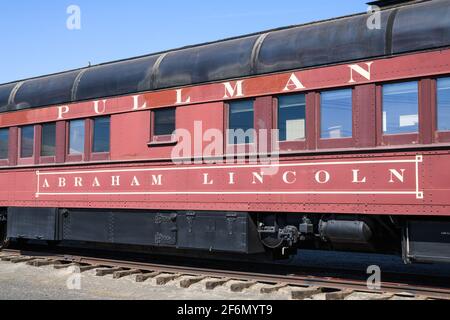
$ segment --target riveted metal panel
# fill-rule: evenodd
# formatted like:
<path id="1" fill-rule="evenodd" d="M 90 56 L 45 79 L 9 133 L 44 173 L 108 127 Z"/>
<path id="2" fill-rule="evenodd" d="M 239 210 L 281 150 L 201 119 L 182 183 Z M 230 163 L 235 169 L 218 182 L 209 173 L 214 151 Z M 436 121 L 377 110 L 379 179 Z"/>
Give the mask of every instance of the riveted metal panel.
<path id="1" fill-rule="evenodd" d="M 293 28 L 270 33 L 263 42 L 260 52 L 257 67 L 257 73 L 267 73 L 291 69 L 295 69 L 354 60 L 385 55 L 385 35 L 387 22 L 390 11 L 383 11 L 381 15 L 381 28 L 372 30 L 367 27 L 368 15 L 364 15 Z"/>
<path id="2" fill-rule="evenodd" d="M 107 211 L 98 211 L 76 210 L 77 209 L 65 212 L 62 217 L 62 236 L 63 240 L 98 242 L 107 243 L 111 242 L 110 231 L 111 217 L 112 213 Z"/>
<path id="3" fill-rule="evenodd" d="M 190 48 L 168 53 L 157 70 L 155 88 L 164 88 L 206 82 L 215 81 L 251 75 L 252 57 L 253 47 L 258 37 L 257 35 L 249 37 L 225 41 L 213 44 Z"/>
<path id="4" fill-rule="evenodd" d="M 151 80 L 153 67 L 158 58 L 158 55 L 102 65 L 90 68 L 85 71 L 77 85 L 75 96 L 75 100 L 83 100 L 103 97 L 114 96 L 142 91 L 146 91 L 151 89 Z"/>
<path id="5" fill-rule="evenodd" d="M 24 82 L 17 92 L 12 102 L 17 110 L 42 106 L 63 104 L 71 101 L 71 91 L 75 80 L 80 71 L 79 70 L 41 78 L 28 80 Z"/>
<path id="6" fill-rule="evenodd" d="M 8 225 L 7 229 L 9 238 L 18 238 L 55 241 L 59 239 L 58 234 L 58 213 L 57 209 L 49 208 L 8 208 Z"/>
<path id="7" fill-rule="evenodd" d="M 140 245 L 166 247 L 174 247 L 186 249 L 249 253 L 262 252 L 263 250 L 258 238 L 255 225 L 247 213 L 203 212 L 168 212 L 122 211 L 75 209 L 71 209 L 62 213 L 62 239 L 70 241 L 84 241 L 102 243 L 110 243 L 128 245 Z M 36 218 L 35 214 L 32 218 Z"/>
<path id="8" fill-rule="evenodd" d="M 18 84 L 16 83 L 11 83 L 13 84 L 8 84 L 0 86 L 0 112 L 6 112 L 8 109 L 9 104 L 9 100 L 11 93 L 16 85 Z"/>
<path id="9" fill-rule="evenodd" d="M 450 262 L 450 221 L 431 220 L 427 221 L 423 220 L 416 220 L 414 221 L 408 221 L 406 228 L 406 243 L 404 243 L 406 256 L 408 260 L 416 262 Z"/>
<path id="10" fill-rule="evenodd" d="M 249 253 L 262 252 L 263 249 L 257 237 L 256 227 L 247 213 L 241 213 L 201 212 L 190 212 L 180 214 L 178 225 L 179 230 L 178 243 L 177 247 L 184 249 L 196 249 L 214 251 Z"/>
<path id="11" fill-rule="evenodd" d="M 122 212 L 120 211 L 85 210 L 70 209 L 62 216 L 62 236 L 64 240 L 122 244 L 137 245 L 164 246 L 172 246 L 176 244 L 177 234 L 176 221 L 177 215 L 169 213 L 143 212 L 133 211 Z"/>
<path id="12" fill-rule="evenodd" d="M 416 50 L 436 48 L 450 45 L 450 2 L 446 0 L 436 0 L 421 4 L 400 8 L 395 19 L 393 31 L 393 53 L 402 53 Z"/>

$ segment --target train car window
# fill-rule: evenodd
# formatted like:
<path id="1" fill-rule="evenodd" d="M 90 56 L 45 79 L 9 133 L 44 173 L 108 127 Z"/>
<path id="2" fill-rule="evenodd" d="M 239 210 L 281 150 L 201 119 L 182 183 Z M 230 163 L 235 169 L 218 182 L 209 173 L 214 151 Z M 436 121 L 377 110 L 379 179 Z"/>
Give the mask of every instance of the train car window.
<path id="1" fill-rule="evenodd" d="M 153 134 L 155 136 L 168 136 L 173 134 L 176 129 L 176 108 L 169 108 L 165 109 L 155 110 L 153 113 L 154 117 Z"/>
<path id="2" fill-rule="evenodd" d="M 54 123 L 51 123 L 47 124 L 43 124 L 42 127 L 42 131 L 41 152 L 41 156 L 46 157 L 51 157 L 55 156 L 56 152 L 56 124 Z"/>
<path id="3" fill-rule="evenodd" d="M 304 94 L 299 95 L 283 96 L 278 97 L 278 118 L 279 140 L 282 141 L 293 141 L 304 140 L 306 135 L 306 99 Z"/>
<path id="4" fill-rule="evenodd" d="M 437 80 L 437 101 L 438 113 L 437 111 L 438 119 L 438 131 L 450 131 L 450 78 L 442 78 Z"/>
<path id="5" fill-rule="evenodd" d="M 69 122 L 69 154 L 72 155 L 80 155 L 84 154 L 85 150 L 85 121 L 83 120 L 75 120 Z"/>
<path id="6" fill-rule="evenodd" d="M 418 84 L 417 80 L 412 82 L 407 82 L 383 85 L 383 132 L 388 135 L 397 134 L 417 133 L 419 129 L 419 109 L 418 100 L 419 96 L 418 91 Z"/>
<path id="7" fill-rule="evenodd" d="M 229 133 L 229 144 L 249 144 L 253 143 L 254 139 L 254 120 L 254 100 L 243 100 L 234 102 L 229 104 L 229 127 L 228 125 Z"/>
<path id="8" fill-rule="evenodd" d="M 3 160 L 8 159 L 9 155 L 9 129 L 0 129 L 0 159 Z"/>
<path id="9" fill-rule="evenodd" d="M 20 133 L 21 131 L 21 140 L 20 157 L 23 158 L 29 158 L 33 157 L 34 153 L 34 138 L 35 130 L 34 126 L 30 125 L 32 126 L 26 126 L 21 128 Z"/>
<path id="10" fill-rule="evenodd" d="M 95 118 L 93 124 L 94 124 L 93 137 L 93 153 L 105 153 L 110 152 L 110 116 L 104 117 Z"/>
<path id="11" fill-rule="evenodd" d="M 321 139 L 330 139 L 351 138 L 353 134 L 353 124 L 352 101 L 352 89 L 345 89 L 341 90 L 337 90 L 324 92 L 321 93 Z"/>

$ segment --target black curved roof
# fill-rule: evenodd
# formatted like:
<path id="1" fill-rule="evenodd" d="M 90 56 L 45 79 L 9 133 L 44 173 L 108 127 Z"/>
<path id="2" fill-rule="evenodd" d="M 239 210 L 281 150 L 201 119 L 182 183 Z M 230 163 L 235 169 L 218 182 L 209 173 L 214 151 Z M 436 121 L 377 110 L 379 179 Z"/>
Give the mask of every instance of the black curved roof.
<path id="1" fill-rule="evenodd" d="M 367 27 L 368 14 L 362 14 L 303 25 L 284 28 L 246 36 L 120 61 L 95 66 L 77 70 L 0 85 L 0 112 L 4 112 L 126 94 L 223 80 L 227 79 L 285 71 L 291 69 L 299 69 L 432 49 L 450 46 L 450 0 L 433 0 L 382 10 L 381 15 L 381 28 L 372 30 Z"/>

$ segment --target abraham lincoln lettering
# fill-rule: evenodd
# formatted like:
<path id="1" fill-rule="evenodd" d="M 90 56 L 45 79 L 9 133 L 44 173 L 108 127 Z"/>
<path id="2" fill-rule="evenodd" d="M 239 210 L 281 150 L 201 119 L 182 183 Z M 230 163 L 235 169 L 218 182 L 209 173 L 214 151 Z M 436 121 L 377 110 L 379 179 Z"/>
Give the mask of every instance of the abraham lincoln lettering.
<path id="1" fill-rule="evenodd" d="M 225 172 L 217 170 L 204 170 L 191 176 L 195 178 L 189 181 L 189 189 L 194 190 L 199 187 L 222 187 L 238 185 L 257 186 L 266 184 L 271 185 L 275 184 L 281 186 L 297 186 L 311 185 L 322 186 L 336 183 L 333 170 L 318 169 L 314 170 L 293 169 L 280 170 L 275 174 L 265 174 L 263 169 L 255 170 L 230 169 Z M 176 185 L 178 175 L 173 173 L 159 173 L 137 172 L 131 174 L 127 172 L 123 174 L 117 173 L 93 173 L 87 172 L 74 175 L 66 175 L 62 173 L 58 175 L 44 176 L 40 186 L 43 191 L 47 189 L 63 189 L 72 190 L 82 189 L 91 190 L 106 188 L 115 188 L 129 190 L 153 187 L 161 190 L 161 187 L 171 187 Z M 345 173 L 339 172 L 339 180 L 346 176 L 348 181 L 338 181 L 339 184 L 360 186 L 373 183 L 361 169 L 354 169 L 348 168 Z M 377 179 L 381 179 L 384 184 L 404 184 L 410 170 L 402 169 L 389 169 L 376 175 Z"/>

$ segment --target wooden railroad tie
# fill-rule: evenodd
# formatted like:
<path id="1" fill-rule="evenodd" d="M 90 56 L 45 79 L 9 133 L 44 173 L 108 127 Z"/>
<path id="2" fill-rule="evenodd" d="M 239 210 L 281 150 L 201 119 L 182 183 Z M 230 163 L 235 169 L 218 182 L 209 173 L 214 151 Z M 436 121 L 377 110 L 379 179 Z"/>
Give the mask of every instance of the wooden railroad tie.
<path id="1" fill-rule="evenodd" d="M 142 272 L 141 270 L 133 269 L 132 270 L 128 270 L 118 271 L 113 273 L 113 279 L 120 279 L 127 276 L 141 274 Z"/>
<path id="2" fill-rule="evenodd" d="M 22 263 L 31 261 L 36 260 L 36 258 L 30 257 L 17 257 L 10 260 L 10 262 L 14 264 Z"/>
<path id="3" fill-rule="evenodd" d="M 205 285 L 206 290 L 213 290 L 220 286 L 222 286 L 229 282 L 232 279 L 226 278 L 222 279 L 218 279 L 212 280 L 206 282 Z"/>
<path id="4" fill-rule="evenodd" d="M 4 256 L 0 257 L 0 260 L 5 262 L 9 262 L 13 259 L 17 258 L 18 256 L 16 255 L 12 255 L 14 256 Z"/>
<path id="5" fill-rule="evenodd" d="M 80 272 L 82 273 L 92 270 L 98 269 L 100 267 L 97 265 L 81 265 L 80 268 Z"/>
<path id="6" fill-rule="evenodd" d="M 117 268 L 102 268 L 96 269 L 96 276 L 101 277 L 112 274 L 119 271 L 123 271 L 123 268 L 115 267 Z"/>
<path id="7" fill-rule="evenodd" d="M 264 294 L 271 294 L 277 292 L 282 289 L 287 287 L 289 285 L 285 283 L 281 283 L 281 284 L 272 285 L 270 286 L 266 286 L 262 288 L 261 289 L 261 293 Z"/>
<path id="8" fill-rule="evenodd" d="M 389 293 L 386 293 L 382 294 L 375 294 L 369 298 L 370 300 L 379 301 L 383 301 L 392 299 L 394 296 L 394 294 Z"/>
<path id="9" fill-rule="evenodd" d="M 181 277 L 183 275 L 179 274 L 165 274 L 158 276 L 156 279 L 156 284 L 159 285 L 164 285 L 168 283 Z"/>
<path id="10" fill-rule="evenodd" d="M 38 259 L 36 260 L 28 261 L 27 264 L 28 265 L 35 267 L 41 267 L 48 266 L 52 266 L 61 264 L 61 262 L 59 261 L 44 259 Z"/>
<path id="11" fill-rule="evenodd" d="M 354 291 L 349 289 L 346 289 L 342 290 L 334 292 L 329 292 L 325 294 L 325 299 L 328 300 L 343 300 L 348 296 L 354 293 Z"/>
<path id="12" fill-rule="evenodd" d="M 139 274 L 137 275 L 135 281 L 139 283 L 145 282 L 146 280 L 155 278 L 156 277 L 162 274 L 160 273 L 162 272 L 150 272 L 152 273 L 147 273 Z"/>
<path id="13" fill-rule="evenodd" d="M 245 290 L 250 288 L 257 284 L 257 282 L 249 281 L 242 281 L 244 282 L 232 283 L 230 286 L 230 290 L 237 293 L 242 292 Z"/>
<path id="14" fill-rule="evenodd" d="M 299 288 L 295 288 L 291 291 L 292 299 L 295 300 L 303 300 L 311 297 L 312 296 L 322 293 L 322 288 L 321 288 L 313 286 L 311 287 Z"/>
<path id="15" fill-rule="evenodd" d="M 68 263 L 70 264 L 66 264 L 54 265 L 54 269 L 58 270 L 74 267 L 80 267 L 79 264 L 75 263 Z"/>
<path id="16" fill-rule="evenodd" d="M 206 279 L 208 277 L 204 276 L 199 276 L 195 277 L 191 277 L 186 279 L 184 279 L 181 281 L 180 282 L 180 287 L 183 288 L 188 288 L 195 284 L 196 284 Z"/>

